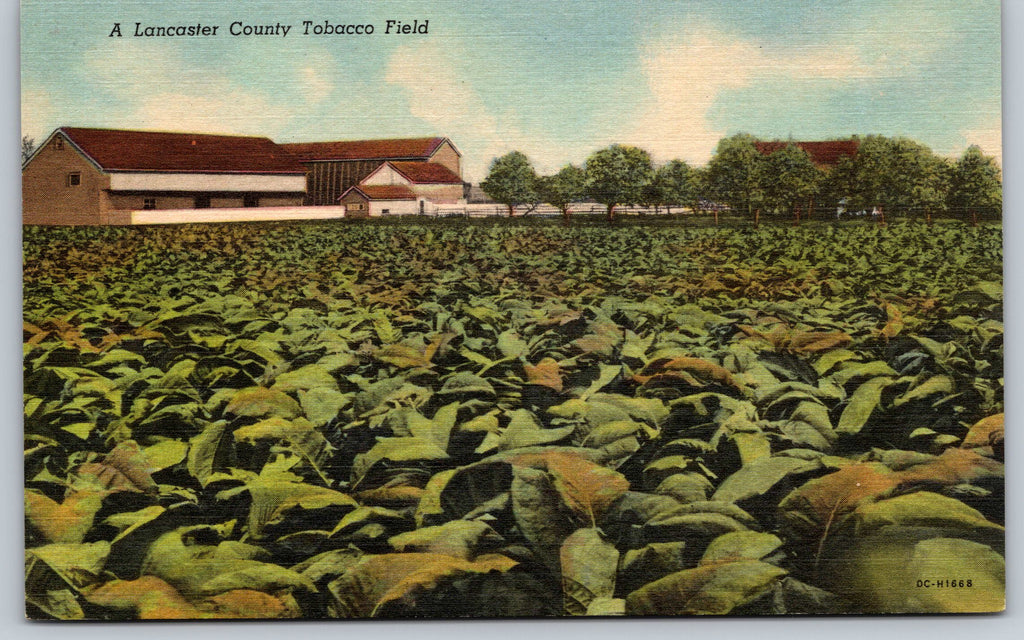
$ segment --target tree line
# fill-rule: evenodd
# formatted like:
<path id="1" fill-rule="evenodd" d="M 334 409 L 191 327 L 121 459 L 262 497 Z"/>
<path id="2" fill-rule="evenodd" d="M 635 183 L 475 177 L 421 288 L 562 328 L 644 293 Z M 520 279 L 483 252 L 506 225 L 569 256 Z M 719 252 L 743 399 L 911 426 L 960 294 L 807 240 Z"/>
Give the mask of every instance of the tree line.
<path id="1" fill-rule="evenodd" d="M 506 206 L 510 217 L 522 206 L 528 211 L 545 202 L 559 209 L 568 224 L 573 204 L 588 201 L 604 204 L 609 222 L 615 220 L 617 207 L 638 205 L 672 212 L 672 207 L 685 208 L 697 213 L 718 212 L 724 207 L 749 217 L 756 225 L 763 214 L 791 216 L 795 224 L 814 213 L 816 204 L 837 212 L 871 211 L 884 225 L 886 214 L 920 215 L 930 224 L 934 215 L 961 215 L 976 225 L 979 215 L 999 216 L 1002 204 L 1001 172 L 996 160 L 972 145 L 956 161 L 937 155 L 926 146 L 911 139 L 873 135 L 852 138 L 857 141 L 857 153 L 841 157 L 836 164 L 817 165 L 806 151 L 791 141 L 768 153 L 763 153 L 755 136 L 738 134 L 720 140 L 708 165 L 694 168 L 678 158 L 656 168 L 645 150 L 633 146 L 614 144 L 591 154 L 582 167 L 568 164 L 553 175 L 538 175 L 527 156 L 516 150 L 494 160 L 481 188 L 492 200 Z"/>

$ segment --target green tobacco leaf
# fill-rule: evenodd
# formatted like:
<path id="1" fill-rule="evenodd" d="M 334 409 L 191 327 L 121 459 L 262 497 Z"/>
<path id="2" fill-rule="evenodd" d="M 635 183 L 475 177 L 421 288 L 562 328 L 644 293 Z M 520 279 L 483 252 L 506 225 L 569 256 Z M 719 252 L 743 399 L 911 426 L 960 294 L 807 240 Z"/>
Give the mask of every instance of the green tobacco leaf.
<path id="1" fill-rule="evenodd" d="M 56 543 L 33 548 L 26 551 L 26 592 L 41 594 L 47 591 L 45 585 L 49 583 L 43 567 L 59 576 L 68 585 L 78 590 L 99 580 L 110 551 L 110 544 L 105 541 L 90 543 L 78 543 L 74 544 Z M 43 566 L 35 566 L 40 562 Z"/>
<path id="2" fill-rule="evenodd" d="M 448 378 L 442 386 L 439 392 L 441 394 L 464 394 L 492 396 L 496 395 L 495 391 L 492 385 L 483 378 L 474 374 L 467 372 L 459 372 Z"/>
<path id="3" fill-rule="evenodd" d="M 561 572 L 565 612 L 570 615 L 583 615 L 588 613 L 588 608 L 596 598 L 613 598 L 619 558 L 619 553 L 613 544 L 604 540 L 598 530 L 593 528 L 582 528 L 565 538 L 560 551 Z"/>
<path id="4" fill-rule="evenodd" d="M 724 534 L 714 539 L 707 547 L 700 561 L 699 565 L 707 565 L 725 561 L 744 560 L 759 560 L 772 553 L 783 545 L 782 541 L 775 535 L 750 531 L 738 531 Z"/>
<path id="5" fill-rule="evenodd" d="M 658 484 L 655 493 L 672 497 L 681 503 L 688 503 L 707 500 L 708 494 L 714 490 L 714 485 L 703 474 L 692 472 L 687 473 L 676 473 L 667 477 Z"/>
<path id="6" fill-rule="evenodd" d="M 470 560 L 476 555 L 476 551 L 485 539 L 493 542 L 501 540 L 500 536 L 484 521 L 456 520 L 438 526 L 426 527 L 394 536 L 388 539 L 388 543 L 398 552 L 440 553 L 463 559 Z"/>
<path id="7" fill-rule="evenodd" d="M 321 468 L 332 450 L 331 446 L 323 435 L 313 427 L 311 423 L 302 418 L 291 420 L 273 417 L 254 424 L 238 428 L 233 433 L 234 441 L 254 443 L 263 440 L 286 443 L 304 459 L 320 476 L 326 480 Z"/>
<path id="8" fill-rule="evenodd" d="M 875 377 L 859 386 L 850 398 L 849 402 L 841 414 L 839 422 L 835 430 L 837 433 L 854 434 L 859 432 L 867 422 L 878 405 L 880 401 L 882 391 L 894 381 L 889 377 Z"/>
<path id="9" fill-rule="evenodd" d="M 519 448 L 553 443 L 566 438 L 571 435 L 574 430 L 573 426 L 549 429 L 544 429 L 539 426 L 532 413 L 524 409 L 512 411 L 509 424 L 504 430 L 496 441 L 497 449 L 503 451 Z"/>
<path id="10" fill-rule="evenodd" d="M 724 480 L 711 498 L 716 501 L 735 502 L 764 494 L 789 475 L 809 472 L 820 468 L 820 462 L 780 456 L 762 458 L 742 467 Z"/>
<path id="11" fill-rule="evenodd" d="M 299 390 L 323 389 L 338 390 L 337 382 L 327 369 L 317 364 L 303 366 L 295 370 L 285 372 L 277 376 L 271 389 L 286 393 Z"/>
<path id="12" fill-rule="evenodd" d="M 399 368 L 404 368 L 427 367 L 431 366 L 430 360 L 419 350 L 410 346 L 402 344 L 390 344 L 374 352 L 374 357 L 381 361 L 395 366 Z"/>
<path id="13" fill-rule="evenodd" d="M 164 439 L 144 449 L 143 454 L 148 463 L 150 472 L 159 471 L 173 466 L 183 461 L 186 457 L 189 450 L 189 443 L 173 439 Z"/>
<path id="14" fill-rule="evenodd" d="M 344 394 L 334 389 L 323 387 L 319 387 L 307 390 L 298 390 L 298 396 L 300 405 L 305 416 L 314 426 L 323 426 L 337 417 L 340 411 L 350 404 L 350 394 Z"/>
<path id="15" fill-rule="evenodd" d="M 348 495 L 329 489 L 309 484 L 279 480 L 270 480 L 259 478 L 245 485 L 252 497 L 248 523 L 249 534 L 259 539 L 268 525 L 276 524 L 285 520 L 289 510 L 297 508 L 311 510 L 339 507 L 348 510 L 358 508 L 358 503 Z"/>
<path id="16" fill-rule="evenodd" d="M 276 417 L 291 419 L 299 416 L 301 412 L 300 406 L 297 402 L 282 391 L 257 387 L 250 387 L 238 391 L 232 398 L 225 409 L 225 412 L 247 417 Z"/>
<path id="17" fill-rule="evenodd" d="M 157 519 L 167 511 L 163 506 L 153 505 L 138 511 L 132 512 L 114 514 L 106 518 L 103 523 L 115 527 L 121 530 L 119 534 L 110 543 L 115 544 L 129 535 L 142 526 Z"/>
<path id="18" fill-rule="evenodd" d="M 203 595 L 214 595 L 238 589 L 248 589 L 256 591 L 273 593 L 294 589 L 315 592 L 316 588 L 311 580 L 289 569 L 275 564 L 246 560 L 222 561 L 218 560 L 216 566 L 220 571 L 214 576 L 202 583 L 198 592 Z M 205 564 L 205 561 L 193 561 L 198 564 Z"/>
<path id="19" fill-rule="evenodd" d="M 599 373 L 598 377 L 583 393 L 579 395 L 580 399 L 585 401 L 605 387 L 621 373 L 622 369 L 621 365 L 609 365 L 601 363 L 599 366 Z"/>
<path id="20" fill-rule="evenodd" d="M 223 532 L 210 527 L 197 526 L 180 528 L 164 534 L 151 545 L 143 564 L 142 574 L 155 576 L 171 585 L 185 596 L 190 598 L 205 595 L 210 595 L 241 588 L 272 592 L 296 589 L 316 591 L 315 585 L 308 579 L 295 572 L 280 566 L 239 556 L 235 545 L 222 543 L 216 546 L 192 543 L 191 537 L 195 532 L 204 531 L 218 534 Z"/>
<path id="21" fill-rule="evenodd" d="M 564 541 L 576 528 L 571 521 L 571 516 L 547 473 L 538 469 L 523 467 L 515 467 L 511 488 L 513 516 L 520 531 L 532 544 L 540 559 L 553 570 L 557 571 L 560 564 L 559 551 Z"/>
<path id="22" fill-rule="evenodd" d="M 518 358 L 527 354 L 528 349 L 528 345 L 525 341 L 521 339 L 517 333 L 511 330 L 506 330 L 499 335 L 497 341 L 497 345 L 504 358 L 509 359 Z"/>
<path id="23" fill-rule="evenodd" d="M 971 587 L 967 589 L 915 589 L 908 599 L 908 611 L 928 613 L 972 613 L 997 612 L 1005 610 L 1005 561 L 1000 555 L 988 547 L 970 541 L 951 538 L 940 538 L 920 542 L 915 547 L 907 567 L 908 584 L 916 585 L 928 579 L 936 580 L 935 576 L 957 576 L 961 579 L 965 578 L 971 580 Z"/>
<path id="24" fill-rule="evenodd" d="M 953 498 L 926 491 L 920 491 L 864 505 L 858 508 L 853 514 L 857 535 L 869 535 L 876 530 L 888 526 L 895 525 L 913 527 L 929 527 L 963 531 L 968 534 L 971 530 L 983 529 L 1000 533 L 1004 531 L 1003 527 L 987 520 L 980 512 Z"/>
<path id="25" fill-rule="evenodd" d="M 842 557 L 836 578 L 846 597 L 858 604 L 861 611 L 892 613 L 964 613 L 999 612 L 1005 609 L 1005 559 L 985 544 L 956 538 L 933 538 L 920 540 L 910 535 L 898 535 L 859 538 L 857 546 Z"/>
<path id="26" fill-rule="evenodd" d="M 357 484 L 375 464 L 383 460 L 389 460 L 393 462 L 413 462 L 420 461 L 441 460 L 449 458 L 447 452 L 439 446 L 434 440 L 415 437 L 380 437 L 377 442 L 367 453 L 357 455 L 352 467 L 352 478 Z"/>
<path id="27" fill-rule="evenodd" d="M 414 605 L 417 597 L 421 594 L 436 588 L 444 581 L 468 574 L 496 571 L 504 572 L 516 566 L 516 562 L 504 556 L 496 555 L 482 556 L 471 562 L 443 554 L 423 553 L 404 553 L 368 556 L 327 586 L 334 599 L 330 606 L 333 616 L 344 618 L 363 618 L 375 616 L 378 611 L 392 603 Z"/>
<path id="28" fill-rule="evenodd" d="M 932 395 L 939 394 L 949 394 L 953 392 L 954 388 L 953 380 L 949 376 L 943 375 L 937 375 L 931 377 L 924 382 L 912 388 L 902 395 L 893 400 L 893 406 L 897 407 L 912 401 L 925 398 Z"/>
<path id="29" fill-rule="evenodd" d="M 207 425 L 202 432 L 191 439 L 188 453 L 187 466 L 189 473 L 199 481 L 204 487 L 213 478 L 215 473 L 225 470 L 227 466 L 227 460 L 230 455 L 232 446 L 232 439 L 224 421 L 219 421 Z"/>
<path id="30" fill-rule="evenodd" d="M 659 615 L 663 616 L 694 615 L 722 615 L 771 591 L 775 585 L 788 572 L 773 565 L 753 560 L 743 560 L 706 565 L 678 572 L 651 583 L 629 594 L 626 599 L 626 615 Z"/>
<path id="31" fill-rule="evenodd" d="M 415 412 L 410 414 L 408 424 L 411 433 L 413 437 L 432 442 L 441 450 L 447 451 L 451 432 L 455 425 L 460 404 L 459 402 L 453 402 L 437 410 L 433 418 L 428 419 Z"/>

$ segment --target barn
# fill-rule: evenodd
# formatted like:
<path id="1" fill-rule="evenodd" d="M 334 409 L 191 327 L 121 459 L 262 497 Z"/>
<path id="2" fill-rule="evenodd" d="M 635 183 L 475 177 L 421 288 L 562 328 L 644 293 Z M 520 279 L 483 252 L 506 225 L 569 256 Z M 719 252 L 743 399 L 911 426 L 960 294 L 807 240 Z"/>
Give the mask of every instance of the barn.
<path id="1" fill-rule="evenodd" d="M 284 207 L 301 205 L 305 196 L 306 170 L 291 154 L 266 137 L 258 137 L 65 127 L 55 130 L 24 164 L 22 174 L 24 224 L 78 225 L 89 224 L 126 224 L 131 222 L 131 212 L 140 210 L 260 207 Z"/>
<path id="2" fill-rule="evenodd" d="M 453 175 L 461 177 L 461 153 L 450 139 L 443 137 L 428 137 L 324 142 L 286 143 L 279 145 L 293 154 L 306 167 L 307 193 L 305 204 L 318 206 L 335 205 L 350 187 L 357 185 L 386 162 L 397 163 L 432 163 L 446 167 Z"/>
<path id="3" fill-rule="evenodd" d="M 357 184 L 350 187 L 342 194 L 340 201 L 346 208 L 346 217 L 357 217 L 389 215 L 433 214 L 438 206 L 465 204 L 463 183 L 460 177 L 445 165 L 433 162 L 385 161 Z"/>
<path id="4" fill-rule="evenodd" d="M 856 156 L 860 142 L 855 138 L 844 140 L 807 141 L 758 141 L 753 144 L 762 155 L 769 155 L 791 144 L 806 152 L 811 160 L 818 168 L 828 170 L 834 168 L 843 158 Z"/>
<path id="5" fill-rule="evenodd" d="M 347 190 L 340 200 L 341 204 L 345 206 L 346 217 L 355 218 L 376 217 L 394 215 L 413 215 L 420 214 L 425 212 L 426 201 L 408 187 L 401 185 L 354 185 Z"/>

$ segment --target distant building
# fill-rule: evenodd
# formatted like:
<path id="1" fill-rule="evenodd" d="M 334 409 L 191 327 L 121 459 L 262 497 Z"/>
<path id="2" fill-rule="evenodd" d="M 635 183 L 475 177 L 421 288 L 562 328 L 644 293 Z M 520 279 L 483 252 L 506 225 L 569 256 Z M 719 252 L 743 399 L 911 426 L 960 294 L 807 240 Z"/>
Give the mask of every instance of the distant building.
<path id="1" fill-rule="evenodd" d="M 301 204 L 305 195 L 305 168 L 288 152 L 267 138 L 200 134 L 62 127 L 53 132 L 25 163 L 22 170 L 23 202 L 23 223 L 28 224 L 128 224 L 132 210 L 292 206 Z"/>
<path id="2" fill-rule="evenodd" d="M 444 137 L 414 138 L 296 143 L 288 143 L 280 145 L 290 152 L 306 167 L 307 179 L 307 196 L 305 203 L 309 205 L 334 205 L 349 188 L 358 184 L 386 162 L 399 163 L 433 163 L 446 167 L 461 180 L 461 153 L 449 139 Z"/>
<path id="3" fill-rule="evenodd" d="M 768 155 L 791 144 L 805 151 L 816 166 L 823 169 L 830 169 L 836 167 L 842 158 L 855 156 L 859 148 L 860 140 L 854 139 L 846 140 L 810 141 L 756 141 L 755 146 L 762 155 Z"/>
<path id="4" fill-rule="evenodd" d="M 357 184 L 350 187 L 342 194 L 340 201 L 346 208 L 346 217 L 373 217 L 388 215 L 432 214 L 437 206 L 464 204 L 464 185 L 459 175 L 443 164 L 433 162 L 387 161 L 380 165 Z"/>

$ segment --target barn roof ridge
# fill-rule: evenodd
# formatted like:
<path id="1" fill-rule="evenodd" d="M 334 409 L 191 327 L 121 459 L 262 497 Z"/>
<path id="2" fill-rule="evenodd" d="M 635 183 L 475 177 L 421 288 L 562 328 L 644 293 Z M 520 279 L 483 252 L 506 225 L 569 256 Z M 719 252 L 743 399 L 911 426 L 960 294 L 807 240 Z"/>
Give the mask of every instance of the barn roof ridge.
<path id="1" fill-rule="evenodd" d="M 415 184 L 435 183 L 452 184 L 462 184 L 463 180 L 448 167 L 440 163 L 432 162 L 386 161 L 388 165 Z"/>
<path id="2" fill-rule="evenodd" d="M 350 187 L 343 192 L 339 199 L 343 198 L 349 193 L 354 190 L 359 192 L 369 199 L 374 200 L 413 200 L 417 199 L 416 193 L 411 189 L 404 185 L 362 185 L 358 184 Z"/>
<path id="3" fill-rule="evenodd" d="M 833 166 L 837 164 L 842 157 L 850 157 L 857 154 L 860 144 L 860 140 L 854 136 L 849 138 L 838 138 L 823 140 L 773 140 L 767 141 L 757 140 L 753 143 L 760 153 L 768 155 L 791 144 L 805 151 L 815 164 Z"/>
<path id="4" fill-rule="evenodd" d="M 427 159 L 433 155 L 441 145 L 447 142 L 458 155 L 463 155 L 447 136 L 428 136 L 426 137 L 405 137 L 347 140 L 280 143 L 282 147 L 294 154 L 302 161 L 307 162 L 341 160 L 370 160 Z"/>
<path id="5" fill-rule="evenodd" d="M 293 156 L 266 136 L 232 135 L 204 133 L 61 126 L 47 138 L 47 142 L 61 132 L 77 150 L 98 168 L 106 172 L 146 172 L 244 174 L 303 174 L 306 170 Z"/>

